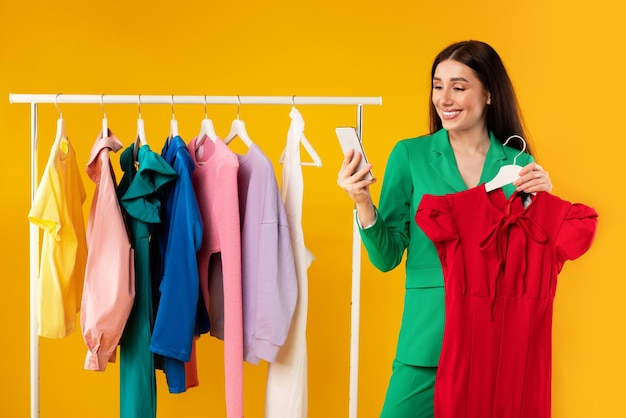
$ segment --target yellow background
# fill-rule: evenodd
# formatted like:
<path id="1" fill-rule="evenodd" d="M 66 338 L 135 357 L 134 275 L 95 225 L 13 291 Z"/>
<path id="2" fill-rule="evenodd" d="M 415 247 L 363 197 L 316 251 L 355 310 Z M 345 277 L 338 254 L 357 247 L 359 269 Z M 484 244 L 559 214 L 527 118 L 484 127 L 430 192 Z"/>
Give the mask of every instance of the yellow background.
<path id="1" fill-rule="evenodd" d="M 625 7 L 620 0 L 573 2 L 569 0 L 477 1 L 243 1 L 81 1 L 3 0 L 0 4 L 0 127 L 4 152 L 0 172 L 2 219 L 0 253 L 2 288 L 0 299 L 2 377 L 0 381 L 0 417 L 29 417 L 29 223 L 29 105 L 8 103 L 9 93 L 383 96 L 383 106 L 364 107 L 364 141 L 376 175 L 381 179 L 388 154 L 396 140 L 426 133 L 430 65 L 435 54 L 450 42 L 471 38 L 487 41 L 499 51 L 513 79 L 540 163 L 549 171 L 557 196 L 596 207 L 601 218 L 594 246 L 580 259 L 566 264 L 560 278 L 554 313 L 553 410 L 554 418 L 626 417 L 626 353 L 625 346 L 626 292 L 626 229 L 622 180 L 626 158 L 623 109 L 626 86 L 624 81 Z M 350 106 L 298 106 L 306 121 L 305 133 L 323 160 L 323 168 L 305 167 L 304 227 L 306 243 L 317 258 L 309 269 L 310 302 L 308 328 L 310 417 L 348 417 L 350 314 L 351 201 L 334 183 L 342 157 L 333 132 L 334 126 L 355 124 L 355 109 Z M 82 370 L 85 348 L 79 332 L 64 340 L 41 340 L 41 417 L 115 417 L 118 411 L 118 365 L 111 365 L 104 374 Z M 359 417 L 376 417 L 382 403 L 395 348 L 403 296 L 403 268 L 386 274 L 375 271 L 364 257 L 362 275 Z M 162 373 L 158 373 L 158 417 L 224 416 L 222 343 L 208 337 L 199 340 L 200 386 L 180 395 L 168 394 Z M 280 179 L 279 159 L 289 124 L 289 106 L 248 106 L 240 109 L 250 135 L 273 161 Z M 61 108 L 82 168 L 101 125 L 102 111 L 99 105 L 66 105 Z M 245 366 L 245 416 L 262 417 L 267 364 Z M 148 142 L 159 152 L 167 133 L 171 109 L 165 105 L 143 105 Z M 109 126 L 126 146 L 134 139 L 137 108 L 131 105 L 107 105 Z M 53 105 L 39 105 L 39 167 L 42 172 L 56 128 L 58 113 Z M 195 137 L 204 114 L 202 106 L 180 105 L 174 108 L 183 139 Z M 208 110 L 218 133 L 225 136 L 236 113 L 236 106 L 212 105 Z M 84 177 L 89 196 L 94 186 Z M 376 201 L 381 186 L 372 187 Z"/>

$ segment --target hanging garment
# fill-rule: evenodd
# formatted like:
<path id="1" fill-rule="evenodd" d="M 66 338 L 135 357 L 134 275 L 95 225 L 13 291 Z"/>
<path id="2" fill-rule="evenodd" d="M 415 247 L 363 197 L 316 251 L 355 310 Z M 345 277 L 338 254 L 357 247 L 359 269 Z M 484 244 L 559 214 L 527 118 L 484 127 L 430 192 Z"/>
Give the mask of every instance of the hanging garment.
<path id="1" fill-rule="evenodd" d="M 239 202 L 239 210 L 241 221 L 243 312 L 244 360 L 255 365 L 262 359 L 270 362 L 274 361 L 280 348 L 286 340 L 296 304 L 298 291 L 294 260 L 286 215 L 272 163 L 256 144 L 252 144 L 246 154 L 239 156 L 238 182 Z"/>
<path id="2" fill-rule="evenodd" d="M 153 226 L 160 222 L 160 202 L 157 194 L 160 188 L 176 179 L 176 173 L 159 154 L 152 152 L 148 145 L 141 146 L 137 156 L 138 168 L 133 158 L 133 144 L 122 152 L 119 162 L 124 173 L 117 190 L 120 205 L 124 209 L 130 231 L 132 245 L 134 249 L 135 281 L 135 300 L 120 342 L 120 418 L 154 418 L 156 414 L 156 388 L 154 358 L 150 348 L 151 335 L 154 322 L 149 253 L 150 249 L 149 243 Z"/>
<path id="3" fill-rule="evenodd" d="M 76 314 L 80 308 L 87 255 L 84 220 L 82 206 L 87 197 L 77 164 L 74 150 L 68 138 L 63 137 L 54 142 L 39 186 L 36 192 L 28 216 L 30 222 L 44 231 L 43 235 L 38 283 L 38 335 L 50 338 L 63 338 L 74 332 L 76 321 Z"/>
<path id="4" fill-rule="evenodd" d="M 196 164 L 192 179 L 204 227 L 203 240 L 198 256 L 199 277 L 201 293 L 206 310 L 209 314 L 211 335 L 224 340 L 224 357 L 227 417 L 232 418 L 241 418 L 243 414 L 243 328 L 242 305 L 241 250 L 240 220 L 237 185 L 238 157 L 219 137 L 215 142 L 206 140 L 198 148 L 195 140 L 190 141 L 187 146 Z"/>
<path id="5" fill-rule="evenodd" d="M 525 210 L 523 203 L 523 194 L 514 194 L 507 200 L 501 188 L 487 194 L 483 184 L 470 190 L 443 196 L 424 195 L 414 219 L 436 246 L 443 266 L 445 291 L 446 317 L 442 349 L 435 384 L 435 418 L 549 418 L 551 409 L 551 336 L 553 304 L 558 276 L 566 260 L 573 260 L 585 253 L 592 245 L 597 225 L 597 214 L 594 209 L 581 204 L 572 204 L 546 192 L 536 194 Z"/>
<path id="6" fill-rule="evenodd" d="M 117 183 L 110 159 L 110 153 L 119 151 L 122 147 L 121 142 L 110 132 L 104 138 L 100 132 L 92 147 L 86 171 L 91 180 L 96 184 L 90 211 L 87 232 L 87 239 L 89 251 L 84 282 L 84 288 L 81 306 L 81 324 L 84 340 L 88 348 L 84 367 L 88 370 L 104 371 L 108 362 L 115 362 L 117 347 L 133 304 L 135 292 L 133 251 L 131 247 L 124 219 L 116 194 Z"/>
<path id="7" fill-rule="evenodd" d="M 285 206 L 296 270 L 298 285 L 298 297 L 291 328 L 286 341 L 280 350 L 275 361 L 268 365 L 265 410 L 265 418 L 306 418 L 308 414 L 308 376 L 306 332 L 308 305 L 308 283 L 307 270 L 314 258 L 311 252 L 305 247 L 302 223 L 303 180 L 300 153 L 300 142 L 304 129 L 304 119 L 295 107 L 290 111 L 291 123 L 288 131 L 286 147 L 284 153 L 282 177 L 282 199 Z"/>
<path id="8" fill-rule="evenodd" d="M 153 257 L 153 293 L 157 302 L 157 309 L 150 347 L 153 353 L 164 356 L 164 369 L 170 393 L 181 393 L 187 390 L 185 364 L 191 360 L 199 291 L 198 267 L 196 257 L 201 245 L 203 228 L 199 209 L 192 183 L 192 175 L 195 165 L 184 142 L 178 135 L 165 142 L 161 155 L 177 174 L 176 181 L 166 184 L 159 192 L 161 204 L 161 223 L 156 225 L 152 240 L 153 247 L 158 246 L 157 257 Z M 155 263 L 155 259 L 161 262 Z"/>

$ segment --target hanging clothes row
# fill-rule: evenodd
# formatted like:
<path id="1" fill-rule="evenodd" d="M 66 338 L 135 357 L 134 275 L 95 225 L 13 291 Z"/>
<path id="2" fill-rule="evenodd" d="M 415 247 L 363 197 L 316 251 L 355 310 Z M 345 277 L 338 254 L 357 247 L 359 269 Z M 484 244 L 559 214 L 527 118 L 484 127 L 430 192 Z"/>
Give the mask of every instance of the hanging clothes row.
<path id="1" fill-rule="evenodd" d="M 156 417 L 156 370 L 163 370 L 170 393 L 180 393 L 199 384 L 195 343 L 205 333 L 224 341 L 224 357 L 227 417 L 243 417 L 243 361 L 257 365 L 262 359 L 270 363 L 266 393 L 266 416 L 306 416 L 307 403 L 305 326 L 308 297 L 306 271 L 314 257 L 304 246 L 301 218 L 303 184 L 300 155 L 301 143 L 319 167 L 321 160 L 304 135 L 304 120 L 294 105 L 290 111 L 291 123 L 281 161 L 283 165 L 283 183 L 280 189 L 270 160 L 250 138 L 238 116 L 224 141 L 216 135 L 207 114 L 202 122 L 200 135 L 186 143 L 179 135 L 173 107 L 169 133 L 160 153 L 154 152 L 146 140 L 140 105 L 135 142 L 125 148 L 109 128 L 105 111 L 102 129 L 92 147 L 86 171 L 95 186 L 86 231 L 81 209 L 87 198 L 72 145 L 67 136 L 61 112 L 55 142 L 29 214 L 30 221 L 44 230 L 39 285 L 39 336 L 62 338 L 72 333 L 77 311 L 87 349 L 85 369 L 104 371 L 108 362 L 115 362 L 118 344 L 120 348 L 120 417 Z M 234 153 L 227 144 L 237 136 L 250 147 L 244 155 Z M 111 156 L 120 151 L 121 181 L 117 182 Z"/>

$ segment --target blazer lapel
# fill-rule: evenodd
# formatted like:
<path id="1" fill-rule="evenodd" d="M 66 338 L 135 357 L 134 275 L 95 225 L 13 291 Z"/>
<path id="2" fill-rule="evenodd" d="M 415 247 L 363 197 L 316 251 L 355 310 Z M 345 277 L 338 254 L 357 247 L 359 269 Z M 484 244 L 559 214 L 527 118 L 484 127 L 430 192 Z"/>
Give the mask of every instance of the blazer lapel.
<path id="1" fill-rule="evenodd" d="M 513 149 L 514 154 L 507 156 L 507 152 L 505 150 L 505 146 L 496 139 L 494 135 L 490 131 L 490 138 L 491 144 L 487 155 L 481 176 L 480 184 L 486 183 L 496 176 L 500 168 L 504 165 L 513 164 L 514 159 L 513 156 L 517 155 L 518 151 Z M 516 187 L 511 184 L 505 184 L 502 188 L 506 198 L 509 198 L 515 191 Z"/>
<path id="2" fill-rule="evenodd" d="M 490 130 L 490 144 L 481 175 L 480 184 L 487 182 L 494 178 L 503 164 L 510 164 L 506 161 L 507 157 L 504 151 L 503 146 L 495 137 Z"/>
<path id="3" fill-rule="evenodd" d="M 451 147 L 449 143 L 448 134 L 445 129 L 441 129 L 432 135 L 432 143 L 430 164 L 443 180 L 456 192 L 467 190 L 467 187 L 463 181 L 458 170 L 455 157 Z"/>

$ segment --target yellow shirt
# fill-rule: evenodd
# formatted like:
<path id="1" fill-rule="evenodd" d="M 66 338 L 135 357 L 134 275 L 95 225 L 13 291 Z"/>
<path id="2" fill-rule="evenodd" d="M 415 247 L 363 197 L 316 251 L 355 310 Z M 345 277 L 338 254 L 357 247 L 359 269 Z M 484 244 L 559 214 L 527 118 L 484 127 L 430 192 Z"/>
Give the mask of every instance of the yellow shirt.
<path id="1" fill-rule="evenodd" d="M 68 139 L 63 138 L 53 144 L 48 161 L 29 213 L 29 221 L 43 229 L 43 237 L 38 285 L 38 318 L 39 322 L 38 335 L 50 338 L 62 338 L 75 331 L 76 315 L 80 307 L 87 254 L 86 237 L 82 207 L 86 198 L 86 194 L 77 165 L 74 151 Z"/>

